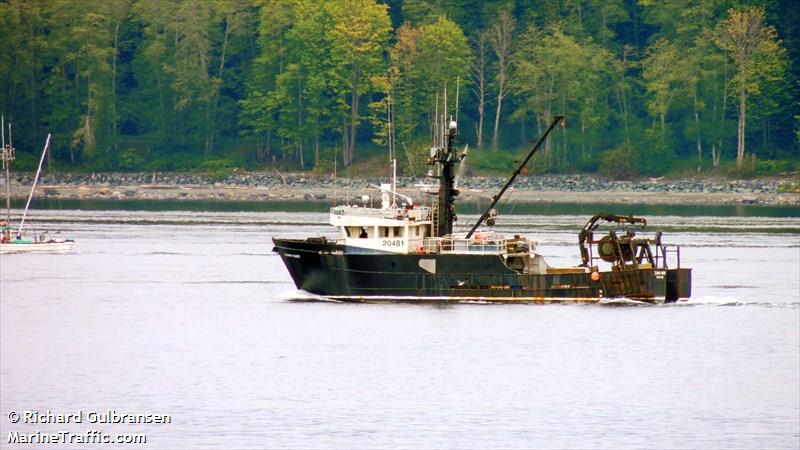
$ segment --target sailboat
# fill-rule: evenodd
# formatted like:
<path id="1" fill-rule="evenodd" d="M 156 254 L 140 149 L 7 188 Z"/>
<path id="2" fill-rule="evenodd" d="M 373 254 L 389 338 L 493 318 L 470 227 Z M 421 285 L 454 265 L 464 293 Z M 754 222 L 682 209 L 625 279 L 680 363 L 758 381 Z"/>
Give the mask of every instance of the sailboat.
<path id="1" fill-rule="evenodd" d="M 0 219 L 0 254 L 23 253 L 68 253 L 74 249 L 75 242 L 71 239 L 54 239 L 49 237 L 46 232 L 35 234 L 31 237 L 26 237 L 23 233 L 26 219 L 37 183 L 41 172 L 44 159 L 52 136 L 48 134 L 31 190 L 19 226 L 15 227 L 11 225 L 10 206 L 10 164 L 15 158 L 15 150 L 12 144 L 11 129 L 9 125 L 9 143 L 6 145 L 4 118 L 0 123 L 2 131 L 2 147 L 0 151 L 0 157 L 6 176 L 6 216 L 5 220 Z"/>

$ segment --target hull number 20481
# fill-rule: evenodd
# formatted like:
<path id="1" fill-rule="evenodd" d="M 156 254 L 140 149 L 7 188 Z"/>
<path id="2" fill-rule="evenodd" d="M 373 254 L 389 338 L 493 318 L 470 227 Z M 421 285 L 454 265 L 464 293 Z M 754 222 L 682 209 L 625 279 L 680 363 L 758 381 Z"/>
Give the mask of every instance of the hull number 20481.
<path id="1" fill-rule="evenodd" d="M 382 246 L 385 247 L 402 247 L 403 245 L 403 240 L 399 239 L 394 239 L 396 240 L 382 240 Z"/>

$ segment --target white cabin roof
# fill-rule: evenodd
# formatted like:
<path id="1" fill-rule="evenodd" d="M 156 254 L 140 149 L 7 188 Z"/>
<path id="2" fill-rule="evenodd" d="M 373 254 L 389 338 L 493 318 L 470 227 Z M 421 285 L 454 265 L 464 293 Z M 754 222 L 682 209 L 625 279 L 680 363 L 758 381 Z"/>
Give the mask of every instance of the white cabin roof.
<path id="1" fill-rule="evenodd" d="M 399 208 L 372 208 L 353 206 L 345 206 L 344 205 L 334 207 L 330 209 L 330 224 L 336 226 L 402 226 L 410 224 L 427 224 L 431 223 L 431 208 L 427 207 Z"/>

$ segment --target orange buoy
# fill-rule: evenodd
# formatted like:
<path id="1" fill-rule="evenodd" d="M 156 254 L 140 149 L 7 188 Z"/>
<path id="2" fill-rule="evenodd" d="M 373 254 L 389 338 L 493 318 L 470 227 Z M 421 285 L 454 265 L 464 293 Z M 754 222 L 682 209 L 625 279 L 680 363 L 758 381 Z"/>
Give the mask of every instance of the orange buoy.
<path id="1" fill-rule="evenodd" d="M 423 254 L 425 253 L 425 249 L 424 246 L 419 246 L 417 249 L 418 254 Z"/>
<path id="2" fill-rule="evenodd" d="M 593 271 L 590 276 L 591 280 L 596 282 L 600 280 L 601 276 L 599 272 Z"/>

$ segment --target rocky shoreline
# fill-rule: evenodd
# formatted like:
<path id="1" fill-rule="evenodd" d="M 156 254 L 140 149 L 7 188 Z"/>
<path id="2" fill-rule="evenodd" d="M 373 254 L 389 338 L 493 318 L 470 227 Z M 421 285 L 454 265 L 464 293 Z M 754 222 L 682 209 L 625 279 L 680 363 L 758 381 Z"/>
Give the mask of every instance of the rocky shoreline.
<path id="1" fill-rule="evenodd" d="M 48 174 L 40 179 L 36 198 L 89 200 L 93 199 L 243 201 L 331 201 L 344 198 L 359 199 L 365 194 L 377 197 L 375 186 L 387 180 L 367 178 L 334 179 L 330 176 L 314 176 L 307 173 L 249 172 L 235 170 L 232 174 L 222 179 L 191 173 L 146 173 Z M 619 203 L 642 204 L 733 204 L 800 205 L 800 181 L 797 176 L 743 180 L 730 180 L 722 178 L 700 178 L 673 180 L 660 178 L 631 181 L 607 180 L 595 175 L 536 175 L 518 178 L 513 187 L 506 195 L 505 201 L 520 203 Z M 481 201 L 491 199 L 506 180 L 499 177 L 469 177 L 460 181 L 461 201 Z M 11 176 L 11 198 L 26 198 L 33 180 L 33 173 L 16 173 Z M 398 191 L 420 198 L 419 184 L 436 185 L 436 179 L 401 177 L 398 181 Z"/>

